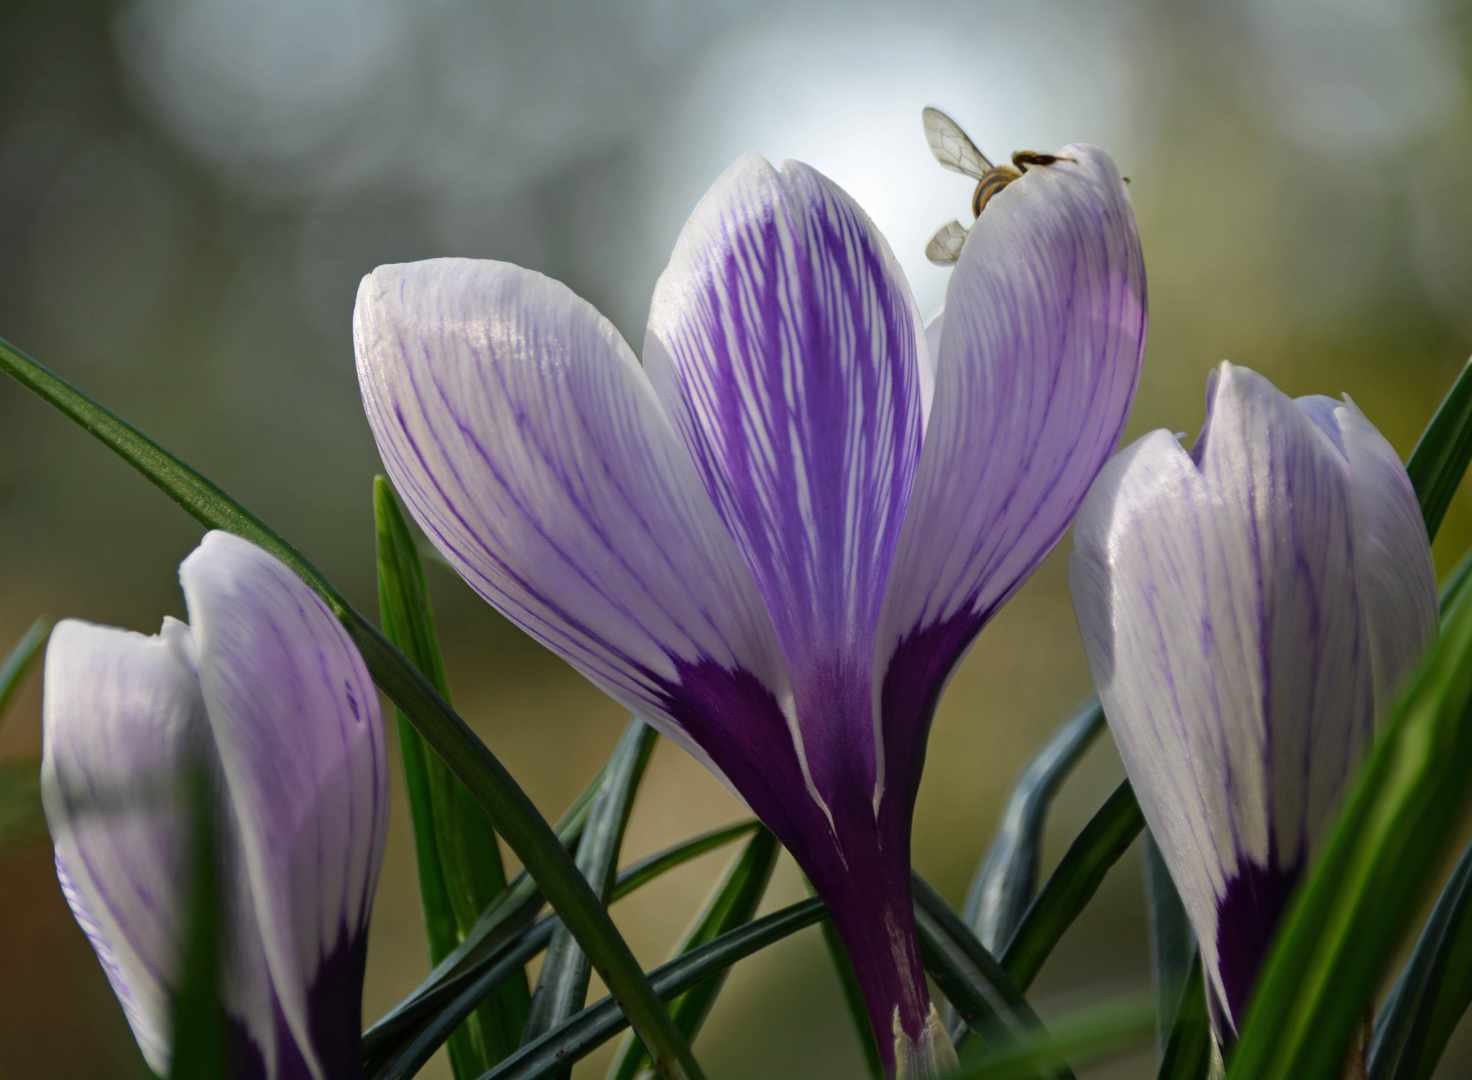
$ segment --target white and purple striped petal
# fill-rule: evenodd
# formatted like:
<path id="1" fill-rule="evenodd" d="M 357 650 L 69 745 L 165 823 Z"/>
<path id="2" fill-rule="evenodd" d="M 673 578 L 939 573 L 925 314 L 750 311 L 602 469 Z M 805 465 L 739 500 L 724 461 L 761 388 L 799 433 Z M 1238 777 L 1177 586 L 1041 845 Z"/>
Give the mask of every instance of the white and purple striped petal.
<path id="1" fill-rule="evenodd" d="M 90 939 L 152 1070 L 166 1074 L 171 1046 L 171 1008 L 182 941 L 181 919 L 191 839 L 180 780 L 209 736 L 196 677 L 171 640 L 188 629 L 170 622 L 161 636 L 152 637 L 67 619 L 53 629 L 46 656 L 43 721 L 44 745 L 42 793 L 64 893 L 78 921 Z"/>
<path id="2" fill-rule="evenodd" d="M 701 673 L 747 681 L 757 694 L 791 703 L 781 655 L 750 574 L 636 359 L 608 321 L 559 282 L 506 263 L 445 259 L 377 268 L 360 287 L 354 322 L 359 375 L 366 411 L 388 473 L 420 526 L 473 587 L 507 616 L 622 702 L 710 761 L 685 730 L 690 711 L 671 703 L 683 683 Z M 779 715 L 779 732 L 794 724 L 789 708 Z"/>
<path id="3" fill-rule="evenodd" d="M 258 923 L 258 933 L 285 1022 L 313 1077 L 353 1076 L 358 1068 L 361 994 L 369 912 L 386 836 L 389 779 L 377 694 L 358 653 L 336 618 L 287 566 L 251 543 L 223 532 L 211 532 L 180 568 L 198 654 L 200 685 L 216 747 Z"/>
<path id="4" fill-rule="evenodd" d="M 1383 715 L 1435 632 L 1438 615 L 1438 598 L 1429 538 L 1414 488 L 1395 449 L 1347 397 L 1342 402 L 1317 395 L 1296 401 L 1347 459 L 1354 500 L 1356 567 L 1369 627 L 1377 713 Z"/>
<path id="5" fill-rule="evenodd" d="M 983 625 L 1038 565 L 1066 531 L 1089 485 L 1118 442 L 1138 381 L 1147 324 L 1143 258 L 1128 195 L 1111 158 L 1098 148 L 1074 145 L 1059 151 L 1057 164 L 1031 169 L 992 198 L 970 233 L 950 283 L 943 321 L 933 323 L 935 391 L 915 483 L 886 594 L 877 640 L 884 766 L 881 787 L 911 801 L 918 779 L 928 718 L 950 672 Z"/>
<path id="6" fill-rule="evenodd" d="M 814 785 L 830 809 L 847 793 L 872 789 L 875 770 L 872 718 L 873 634 L 921 443 L 930 372 L 923 331 L 902 272 L 882 236 L 849 196 L 824 176 L 796 161 L 775 167 L 754 153 L 733 164 L 696 207 L 655 290 L 645 343 L 645 361 L 655 388 L 749 566 L 781 643 Z"/>
<path id="7" fill-rule="evenodd" d="M 195 641 L 189 626 L 168 618 L 155 637 L 69 620 L 59 624 L 48 646 L 44 701 L 43 796 L 55 845 L 59 881 L 78 921 L 91 940 L 151 1068 L 166 1075 L 172 1051 L 172 1010 L 188 916 L 189 857 L 194 848 L 188 786 L 196 769 L 222 783 L 197 674 Z M 231 884 L 221 894 L 224 943 L 222 994 L 241 1063 L 234 1080 L 267 1077 L 265 1062 L 276 1059 L 281 1040 L 279 1004 L 269 978 L 245 868 L 232 843 L 225 843 L 219 870 Z"/>
<path id="8" fill-rule="evenodd" d="M 193 842 L 187 792 L 198 769 L 213 779 L 217 797 L 223 940 L 222 1003 L 233 1028 L 233 1080 L 337 1080 L 359 1075 L 360 1009 L 367 917 L 384 842 L 388 800 L 383 734 L 376 694 L 354 647 L 323 604 L 279 561 L 237 537 L 212 532 L 180 568 L 193 625 L 167 620 L 156 638 L 67 620 L 54 631 L 46 660 L 43 790 L 63 888 L 115 988 L 151 1067 L 166 1074 L 172 1045 L 171 1018 L 189 912 L 189 858 Z"/>
<path id="9" fill-rule="evenodd" d="M 1202 946 L 1219 1038 L 1231 1042 L 1249 999 L 1259 964 L 1303 867 L 1311 857 L 1372 737 L 1376 702 L 1372 655 L 1414 655 L 1429 628 L 1382 621 L 1361 563 L 1369 556 L 1365 519 L 1388 520 L 1383 459 L 1369 464 L 1381 477 L 1361 473 L 1365 458 L 1347 445 L 1374 446 L 1346 411 L 1327 432 L 1321 407 L 1299 407 L 1257 374 L 1225 363 L 1209 391 L 1209 421 L 1190 455 L 1168 431 L 1152 432 L 1115 458 L 1100 475 L 1078 515 L 1070 580 L 1085 647 L 1112 730 L 1148 823 L 1165 857 Z M 1420 572 L 1431 578 L 1422 530 Z M 1359 500 L 1366 482 L 1383 501 Z M 1414 558 L 1400 580 L 1409 584 L 1416 573 Z"/>

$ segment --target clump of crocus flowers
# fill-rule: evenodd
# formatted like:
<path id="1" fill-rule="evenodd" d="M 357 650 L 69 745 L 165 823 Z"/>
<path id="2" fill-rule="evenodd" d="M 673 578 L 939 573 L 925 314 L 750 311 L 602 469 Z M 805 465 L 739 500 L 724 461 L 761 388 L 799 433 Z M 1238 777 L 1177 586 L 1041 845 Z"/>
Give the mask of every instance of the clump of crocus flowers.
<path id="1" fill-rule="evenodd" d="M 362 281 L 352 326 L 366 416 L 392 481 L 430 541 L 483 598 L 721 778 L 795 856 L 847 949 L 885 1073 L 910 1080 L 948 1075 L 959 1061 L 928 992 L 913 912 L 909 839 L 931 717 L 948 678 L 985 625 L 1074 524 L 1071 585 L 1086 652 L 1125 768 L 1199 940 L 1214 1039 L 1230 1054 L 1270 943 L 1389 707 L 1436 631 L 1437 603 L 1427 532 L 1404 466 L 1353 402 L 1288 398 L 1257 374 L 1225 363 L 1208 386 L 1208 420 L 1192 450 L 1161 430 L 1115 455 L 1140 375 L 1147 323 L 1144 261 L 1125 183 L 1106 152 L 1076 144 L 1005 171 L 970 229 L 954 228 L 945 312 L 924 326 L 891 249 L 861 208 L 832 181 L 803 163 L 741 158 L 697 205 L 655 289 L 641 359 L 597 311 L 557 281 L 508 263 L 456 258 L 380 267 Z M 366 931 L 387 822 L 387 768 L 378 699 L 362 658 L 330 609 L 277 558 L 233 535 L 212 531 L 179 571 L 191 615 L 151 637 L 67 620 L 55 630 L 46 663 L 44 794 L 62 885 L 155 1072 L 168 1072 L 187 925 L 192 790 L 209 798 L 224 898 L 221 997 L 238 1078 L 358 1077 Z"/>

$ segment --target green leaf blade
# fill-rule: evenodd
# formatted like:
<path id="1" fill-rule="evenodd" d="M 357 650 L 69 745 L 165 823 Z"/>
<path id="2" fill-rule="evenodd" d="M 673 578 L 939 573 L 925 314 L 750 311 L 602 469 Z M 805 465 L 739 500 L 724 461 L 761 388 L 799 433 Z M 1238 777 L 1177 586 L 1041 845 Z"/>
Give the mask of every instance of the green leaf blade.
<path id="1" fill-rule="evenodd" d="M 1127 999 L 1099 1005 L 1060 1019 L 1045 1031 L 1039 1030 L 1005 1048 L 964 1066 L 951 1080 L 1027 1080 L 1040 1075 L 1059 1075 L 1069 1069 L 1068 1061 L 1084 1061 L 1124 1050 L 1150 1039 L 1154 1024 L 1154 1011 L 1148 1002 Z"/>
<path id="2" fill-rule="evenodd" d="M 1188 967 L 1177 1001 L 1169 1010 L 1173 1018 L 1168 1029 L 1157 1080 L 1207 1080 L 1212 1060 L 1212 1037 L 1207 1009 L 1202 964 L 1198 953 Z"/>
<path id="3" fill-rule="evenodd" d="M 1042 1023 L 1017 986 L 1009 978 L 1001 965 L 927 882 L 912 871 L 916 924 L 923 963 L 949 1001 L 975 1034 L 987 1054 L 998 1054 L 1020 1041 L 1030 1040 L 1042 1030 Z M 1072 1074 L 1065 1065 L 1037 1074 L 1071 1080 Z M 966 1052 L 972 1049 L 964 1043 L 958 1048 Z"/>
<path id="4" fill-rule="evenodd" d="M 1030 760 L 1011 791 L 994 839 L 970 887 L 963 918 L 987 949 L 996 949 L 1012 938 L 1036 892 L 1047 815 L 1059 787 L 1104 727 L 1104 714 L 1096 695 L 1075 713 Z"/>
<path id="5" fill-rule="evenodd" d="M 637 790 L 658 735 L 637 717 L 631 719 L 609 762 L 578 850 L 577 865 L 597 895 L 606 902 L 611 898 L 617 860 Z M 574 936 L 562 926 L 553 931 L 520 1043 L 527 1044 L 584 1008 L 591 977 L 591 963 Z"/>
<path id="6" fill-rule="evenodd" d="M 1143 829 L 1143 817 L 1128 780 L 1119 786 L 1069 847 L 1058 867 L 1033 902 L 1018 929 L 1003 952 L 1001 962 L 1012 982 L 1025 992 L 1060 939 L 1097 890 L 1105 875 Z"/>
<path id="7" fill-rule="evenodd" d="M 0 721 L 4 718 L 18 690 L 49 635 L 51 627 L 49 620 L 43 617 L 36 620 L 0 664 Z"/>
<path id="8" fill-rule="evenodd" d="M 666 999 L 674 998 L 756 952 L 824 919 L 827 911 L 819 900 L 809 898 L 736 928 L 710 942 L 649 972 L 649 979 L 657 994 Z M 627 1019 L 612 998 L 604 998 L 524 1047 L 481 1080 L 548 1080 L 629 1026 Z"/>
<path id="9" fill-rule="evenodd" d="M 1421 933 L 1411 956 L 1377 1016 L 1369 1052 L 1368 1080 L 1422 1080 L 1431 1076 L 1451 1036 L 1472 998 L 1472 845 L 1468 845 L 1451 875 Z"/>
<path id="10" fill-rule="evenodd" d="M 438 964 L 466 939 L 481 915 L 507 887 L 496 836 L 482 809 L 400 710 L 395 709 L 400 751 L 414 836 L 421 897 L 432 966 Z M 448 703 L 450 695 L 422 568 L 411 534 L 388 479 L 378 476 L 373 485 L 381 621 L 385 635 L 427 677 Z M 474 1012 L 448 1042 L 448 1050 L 455 1080 L 474 1080 L 518 1047 L 529 1006 L 529 990 L 525 976 L 504 980 L 495 995 Z"/>
<path id="11" fill-rule="evenodd" d="M 1407 472 L 1416 491 L 1430 538 L 1434 538 L 1472 458 L 1472 362 L 1468 362 L 1437 411 L 1407 462 Z"/>
<path id="12" fill-rule="evenodd" d="M 373 1078 L 413 1074 L 409 1070 L 416 1060 L 422 1064 L 477 1004 L 549 943 L 556 920 L 533 921 L 544 901 L 524 872 L 511 881 L 506 894 L 485 914 L 476 930 L 455 954 L 445 960 L 413 993 L 371 1027 L 364 1037 L 365 1075 Z M 615 898 L 623 897 L 667 871 L 755 830 L 756 822 L 746 822 L 692 838 L 637 863 L 620 874 L 612 892 Z M 559 825 L 559 834 L 569 845 L 580 836 L 592 799 L 586 790 Z"/>
<path id="13" fill-rule="evenodd" d="M 1386 723 L 1308 880 L 1300 889 L 1266 961 L 1229 1075 L 1237 1080 L 1336 1080 L 1384 965 L 1416 907 L 1465 804 L 1465 778 L 1472 770 L 1472 603 L 1465 598 L 1448 613 L 1444 629 Z"/>
<path id="14" fill-rule="evenodd" d="M 1158 1040 L 1162 1055 L 1166 1052 L 1176 1026 L 1176 1015 L 1194 967 L 1200 967 L 1196 940 L 1183 905 L 1159 848 L 1147 827 L 1143 832 L 1147 904 L 1151 948 L 1152 980 L 1156 992 Z"/>
<path id="15" fill-rule="evenodd" d="M 758 829 L 716 890 L 695 924 L 676 950 L 676 957 L 684 956 L 751 921 L 764 895 L 782 848 L 772 833 L 763 827 Z M 686 1039 L 693 1040 L 707 1017 L 724 983 L 727 971 L 723 971 L 690 988 L 668 1004 L 672 1018 Z M 644 1047 L 635 1039 L 630 1039 L 609 1073 L 610 1080 L 632 1080 L 643 1073 L 652 1072 L 652 1066 Z"/>
<path id="16" fill-rule="evenodd" d="M 191 795 L 185 802 L 193 828 L 188 914 L 179 987 L 173 1003 L 173 1042 L 168 1080 L 215 1080 L 230 1075 L 229 1025 L 221 999 L 224 927 L 221 915 L 220 870 L 214 811 L 214 795 L 207 775 L 202 769 L 188 786 Z"/>

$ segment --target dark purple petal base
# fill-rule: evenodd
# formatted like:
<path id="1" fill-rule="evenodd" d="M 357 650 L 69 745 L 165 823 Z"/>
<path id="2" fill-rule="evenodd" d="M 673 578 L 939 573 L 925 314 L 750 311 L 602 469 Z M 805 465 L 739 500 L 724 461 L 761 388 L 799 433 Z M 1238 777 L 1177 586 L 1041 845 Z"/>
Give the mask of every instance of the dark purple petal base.
<path id="1" fill-rule="evenodd" d="M 1235 1041 L 1235 1029 L 1243 1022 L 1262 963 L 1301 874 L 1302 861 L 1287 869 L 1276 866 L 1276 860 L 1270 857 L 1270 866 L 1263 866 L 1244 861 L 1239 864 L 1239 874 L 1228 881 L 1225 893 L 1218 906 L 1218 926 L 1217 939 L 1218 967 L 1232 1021 L 1223 1024 L 1219 1002 L 1214 1002 L 1213 1017 L 1219 1039 L 1229 1044 Z"/>
<path id="2" fill-rule="evenodd" d="M 354 940 L 344 931 L 338 947 L 324 959 L 309 992 L 309 1025 L 313 1044 L 327 1080 L 358 1080 L 362 1075 L 361 1046 L 361 1003 L 367 946 L 366 932 Z M 262 1050 L 239 1023 L 232 1019 L 228 1036 L 237 1064 L 234 1080 L 266 1080 L 267 1072 Z M 277 1080 L 313 1080 L 312 1074 L 277 1003 L 275 1010 L 276 1035 L 279 1057 Z"/>
<path id="3" fill-rule="evenodd" d="M 772 693 L 753 676 L 706 662 L 679 666 L 679 683 L 667 689 L 668 712 L 683 725 L 793 856 L 827 906 L 852 959 L 887 1070 L 893 1071 L 893 1019 L 897 1008 L 904 1031 L 918 1041 L 930 1006 L 914 925 L 910 881 L 910 826 L 915 789 L 888 791 L 876 822 L 870 786 L 851 782 L 829 796 L 832 823 L 810 794 L 784 717 Z"/>

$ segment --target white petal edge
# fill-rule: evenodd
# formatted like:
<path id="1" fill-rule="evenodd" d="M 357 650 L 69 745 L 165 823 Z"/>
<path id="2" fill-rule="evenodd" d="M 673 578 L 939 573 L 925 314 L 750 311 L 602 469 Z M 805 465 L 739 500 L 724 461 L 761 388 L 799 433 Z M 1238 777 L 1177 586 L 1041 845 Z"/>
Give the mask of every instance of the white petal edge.
<path id="1" fill-rule="evenodd" d="M 325 958 L 365 933 L 383 850 L 388 815 L 388 771 L 378 697 L 360 656 L 336 618 L 289 568 L 261 549 L 232 534 L 211 531 L 179 569 L 197 649 L 200 684 L 234 816 L 266 961 L 285 1020 L 310 1068 L 322 1075 L 310 1028 L 309 992 Z"/>

